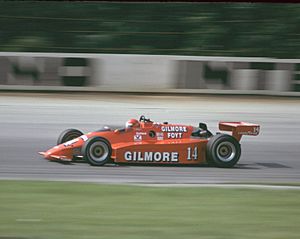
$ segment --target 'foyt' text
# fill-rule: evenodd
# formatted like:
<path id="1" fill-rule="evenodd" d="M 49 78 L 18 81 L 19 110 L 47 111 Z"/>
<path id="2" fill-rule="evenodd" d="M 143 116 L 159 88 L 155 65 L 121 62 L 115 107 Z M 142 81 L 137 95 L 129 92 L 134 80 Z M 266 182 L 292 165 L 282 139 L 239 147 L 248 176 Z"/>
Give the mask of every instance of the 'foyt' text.
<path id="1" fill-rule="evenodd" d="M 186 126 L 162 126 L 161 129 L 163 132 L 167 132 L 167 137 L 170 138 L 174 139 L 178 138 L 182 138 L 183 133 L 188 131 Z"/>

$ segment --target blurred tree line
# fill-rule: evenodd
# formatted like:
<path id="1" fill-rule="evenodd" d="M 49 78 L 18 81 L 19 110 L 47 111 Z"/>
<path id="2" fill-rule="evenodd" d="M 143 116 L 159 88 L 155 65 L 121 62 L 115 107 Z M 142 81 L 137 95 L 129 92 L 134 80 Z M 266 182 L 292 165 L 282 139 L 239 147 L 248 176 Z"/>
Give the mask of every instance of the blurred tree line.
<path id="1" fill-rule="evenodd" d="M 0 51 L 53 52 L 114 53 L 181 55 L 226 56 L 270 57 L 281 58 L 300 58 L 300 5 L 296 4 L 228 3 L 140 3 L 86 2 L 56 2 L 0 1 Z"/>

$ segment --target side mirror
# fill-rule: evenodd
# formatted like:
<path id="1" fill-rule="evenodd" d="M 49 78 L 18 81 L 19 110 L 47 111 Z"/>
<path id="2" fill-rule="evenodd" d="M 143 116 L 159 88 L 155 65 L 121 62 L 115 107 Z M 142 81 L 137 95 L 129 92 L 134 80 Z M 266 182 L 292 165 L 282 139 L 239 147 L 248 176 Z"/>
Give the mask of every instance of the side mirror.
<path id="1" fill-rule="evenodd" d="M 204 129 L 202 130 L 207 130 L 207 125 L 204 123 L 199 123 L 199 128 Z"/>

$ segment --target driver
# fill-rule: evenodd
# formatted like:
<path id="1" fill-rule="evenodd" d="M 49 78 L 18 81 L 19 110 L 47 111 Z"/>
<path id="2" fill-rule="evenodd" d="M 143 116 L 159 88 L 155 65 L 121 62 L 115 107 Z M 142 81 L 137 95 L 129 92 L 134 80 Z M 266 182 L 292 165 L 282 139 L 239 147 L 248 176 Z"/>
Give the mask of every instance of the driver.
<path id="1" fill-rule="evenodd" d="M 138 120 L 134 119 L 131 119 L 127 121 L 125 127 L 127 128 L 125 129 L 132 128 L 136 128 L 140 127 L 140 124 Z"/>

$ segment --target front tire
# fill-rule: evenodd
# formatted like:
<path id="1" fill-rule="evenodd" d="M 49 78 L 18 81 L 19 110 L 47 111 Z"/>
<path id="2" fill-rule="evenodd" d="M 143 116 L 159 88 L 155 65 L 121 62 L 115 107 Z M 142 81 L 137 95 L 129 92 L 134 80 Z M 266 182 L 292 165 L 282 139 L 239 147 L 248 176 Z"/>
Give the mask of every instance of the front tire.
<path id="1" fill-rule="evenodd" d="M 230 168 L 234 166 L 239 160 L 241 153 L 241 148 L 239 142 L 233 137 L 229 135 L 225 134 L 219 134 L 214 136 L 208 141 L 207 146 L 207 162 L 211 165 L 218 167 L 226 168 Z"/>
<path id="2" fill-rule="evenodd" d="M 80 131 L 76 129 L 68 129 L 64 131 L 59 135 L 57 142 L 57 145 L 61 144 L 76 138 L 81 136 L 82 135 L 84 134 Z"/>
<path id="3" fill-rule="evenodd" d="M 102 166 L 108 162 L 110 160 L 112 151 L 110 143 L 105 139 L 101 137 L 92 137 L 86 141 L 82 148 L 82 153 L 84 160 L 86 160 L 90 165 L 95 166 Z"/>

